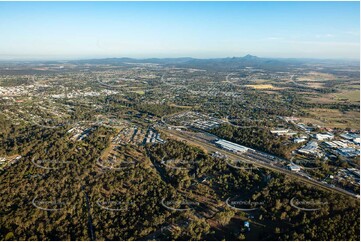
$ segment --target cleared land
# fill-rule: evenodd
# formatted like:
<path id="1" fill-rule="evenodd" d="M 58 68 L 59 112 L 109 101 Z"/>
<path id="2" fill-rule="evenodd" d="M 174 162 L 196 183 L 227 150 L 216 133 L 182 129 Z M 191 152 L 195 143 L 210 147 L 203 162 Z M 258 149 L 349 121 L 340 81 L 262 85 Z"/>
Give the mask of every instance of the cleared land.
<path id="1" fill-rule="evenodd" d="M 301 120 L 305 123 L 313 123 L 324 126 L 330 128 L 346 128 L 359 129 L 359 125 L 360 119 L 359 112 L 356 111 L 342 112 L 338 110 L 332 109 L 328 109 L 312 108 L 314 109 L 310 109 L 304 110 L 310 114 L 310 117 L 302 117 Z"/>
<path id="2" fill-rule="evenodd" d="M 136 93 L 140 95 L 144 95 L 145 93 L 145 91 L 143 90 L 135 90 L 133 91 L 129 91 L 135 93 Z"/>
<path id="3" fill-rule="evenodd" d="M 334 80 L 337 78 L 334 75 L 325 73 L 317 72 L 309 72 L 309 73 L 303 76 L 297 78 L 298 81 L 319 81 L 330 80 Z"/>
<path id="4" fill-rule="evenodd" d="M 273 85 L 269 84 L 262 84 L 258 85 L 246 85 L 244 86 L 252 88 L 257 89 L 276 89 Z"/>
<path id="5" fill-rule="evenodd" d="M 350 91 L 346 91 L 338 94 L 335 94 L 336 99 L 342 100 L 346 100 L 350 102 L 360 102 L 360 90 L 354 90 Z"/>
<path id="6" fill-rule="evenodd" d="M 360 90 L 340 90 L 340 92 L 338 93 L 332 93 L 319 95 L 315 95 L 311 93 L 305 93 L 310 96 L 307 97 L 307 102 L 314 103 L 320 103 L 324 104 L 331 103 L 341 103 L 345 102 L 356 103 L 356 104 L 360 102 Z"/>

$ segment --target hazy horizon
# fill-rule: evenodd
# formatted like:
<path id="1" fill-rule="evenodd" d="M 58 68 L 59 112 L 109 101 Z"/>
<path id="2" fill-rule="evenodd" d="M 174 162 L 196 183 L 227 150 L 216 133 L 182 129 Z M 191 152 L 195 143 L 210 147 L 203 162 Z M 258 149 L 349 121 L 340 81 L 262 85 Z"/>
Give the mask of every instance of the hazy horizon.
<path id="1" fill-rule="evenodd" d="M 191 56 L 181 56 L 171 57 L 167 56 L 161 57 L 156 56 L 142 57 L 120 56 L 96 57 L 84 57 L 52 58 L 40 58 L 42 57 L 37 58 L 33 57 L 34 58 L 0 58 L 0 62 L 12 61 L 16 62 L 47 61 L 69 61 L 86 60 L 90 60 L 95 59 L 93 60 L 110 59 L 118 59 L 127 58 L 136 60 L 159 59 L 178 59 L 187 58 L 203 60 L 219 59 L 234 58 L 241 58 L 246 56 L 246 55 L 250 55 L 255 56 L 251 54 L 247 54 L 240 56 L 226 56 L 202 58 Z M 360 58 L 325 58 L 291 57 L 273 57 L 257 56 L 256 57 L 265 59 L 286 60 L 288 59 L 293 60 L 313 60 L 318 61 L 316 60 L 325 61 L 341 61 L 360 62 Z"/>

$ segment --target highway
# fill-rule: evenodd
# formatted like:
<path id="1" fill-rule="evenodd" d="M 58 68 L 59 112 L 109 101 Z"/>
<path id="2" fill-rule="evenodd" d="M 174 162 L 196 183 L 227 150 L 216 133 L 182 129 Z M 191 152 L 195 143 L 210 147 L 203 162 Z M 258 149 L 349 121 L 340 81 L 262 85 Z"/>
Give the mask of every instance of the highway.
<path id="1" fill-rule="evenodd" d="M 240 160 L 246 162 L 251 163 L 256 166 L 261 167 L 277 172 L 279 172 L 297 179 L 307 184 L 313 185 L 323 189 L 345 195 L 353 198 L 357 198 L 355 194 L 340 188 L 336 187 L 330 187 L 330 185 L 325 184 L 318 181 L 309 179 L 296 173 L 286 169 L 269 164 L 260 160 L 253 159 L 249 156 L 247 157 L 230 152 L 220 148 L 211 143 L 194 136 L 185 132 L 173 130 L 165 129 L 161 130 L 169 135 L 174 136 L 182 140 L 186 140 L 186 141 L 195 145 L 200 146 L 204 148 L 208 151 L 213 152 L 217 151 L 228 156 L 228 158 L 235 161 Z"/>

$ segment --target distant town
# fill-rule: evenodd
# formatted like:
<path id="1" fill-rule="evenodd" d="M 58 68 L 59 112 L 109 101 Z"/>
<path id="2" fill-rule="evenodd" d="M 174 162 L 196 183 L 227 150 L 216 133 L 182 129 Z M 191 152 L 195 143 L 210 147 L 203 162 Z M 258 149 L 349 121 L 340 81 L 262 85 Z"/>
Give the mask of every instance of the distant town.
<path id="1" fill-rule="evenodd" d="M 275 240 L 298 239 L 296 223 L 303 227 L 321 220 L 320 213 L 344 226 L 335 216 L 341 210 L 352 221 L 359 198 L 360 186 L 359 71 L 358 63 L 321 62 L 317 64 L 299 61 L 295 62 L 247 55 L 243 57 L 205 60 L 188 58 L 136 60 L 127 58 L 52 62 L 0 62 L 0 69 L 0 172 L 2 179 L 1 204 L 8 204 L 2 215 L 0 228 L 3 238 L 31 239 L 25 233 L 11 228 L 23 217 L 23 213 L 41 213 L 34 220 L 61 221 L 73 227 L 76 238 L 89 239 L 89 234 L 99 239 L 160 240 L 186 239 L 231 240 Z M 53 235 L 57 239 L 68 239 L 62 231 L 54 228 Z M 302 239 L 325 239 L 305 232 Z M 323 211 L 311 215 L 299 209 L 304 201 L 306 211 Z M 49 217 L 42 211 L 57 211 L 56 217 Z M 40 240 L 49 238 L 44 231 L 35 238 Z M 114 229 L 103 220 L 119 223 Z M 76 210 L 66 207 L 68 202 L 73 204 Z M 270 226 L 267 233 L 261 233 L 265 226 Z M 118 215 L 126 222 L 127 226 L 117 219 Z M 72 222 L 71 215 L 81 222 Z"/>

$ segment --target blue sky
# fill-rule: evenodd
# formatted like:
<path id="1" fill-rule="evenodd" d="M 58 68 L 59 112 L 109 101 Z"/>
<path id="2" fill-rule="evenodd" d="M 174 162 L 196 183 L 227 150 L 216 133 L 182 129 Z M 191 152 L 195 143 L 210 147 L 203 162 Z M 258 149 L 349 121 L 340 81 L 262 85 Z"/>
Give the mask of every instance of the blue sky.
<path id="1" fill-rule="evenodd" d="M 129 57 L 141 58 L 150 57 L 183 57 L 188 56 L 201 58 L 239 56 L 250 54 L 265 57 L 339 58 L 348 58 L 359 59 L 360 45 L 360 9 L 359 2 L 0 2 L 0 59 L 51 59 L 74 58 Z"/>

